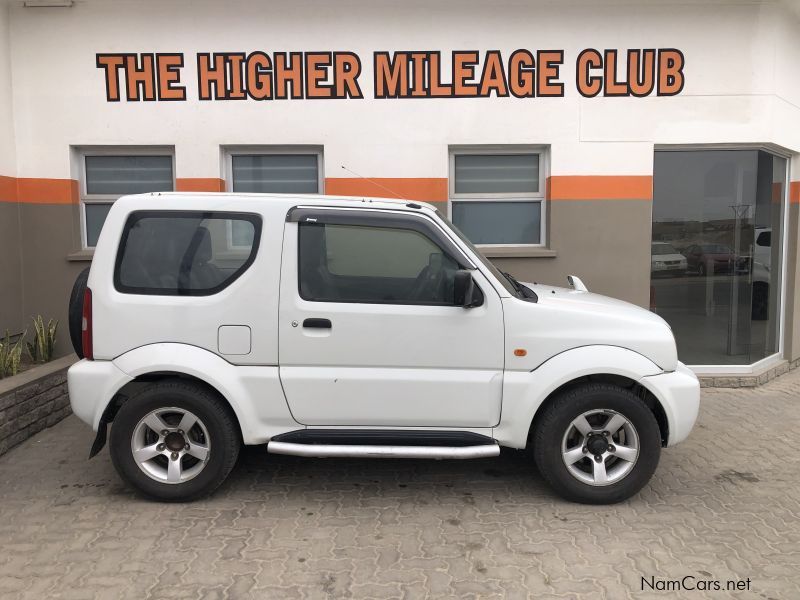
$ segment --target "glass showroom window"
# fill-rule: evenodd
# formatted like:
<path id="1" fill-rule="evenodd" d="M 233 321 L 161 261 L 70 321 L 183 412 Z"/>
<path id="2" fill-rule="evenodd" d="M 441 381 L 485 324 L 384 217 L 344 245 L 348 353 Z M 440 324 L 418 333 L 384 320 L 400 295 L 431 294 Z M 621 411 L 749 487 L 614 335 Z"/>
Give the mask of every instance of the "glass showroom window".
<path id="1" fill-rule="evenodd" d="M 119 153 L 106 151 L 100 152 L 88 151 L 80 155 L 83 174 L 81 199 L 83 242 L 85 247 L 91 248 L 96 245 L 101 229 L 113 202 L 123 195 L 163 191 L 172 191 L 174 187 L 173 153 L 144 150 L 140 152 L 125 151 Z"/>
<path id="2" fill-rule="evenodd" d="M 782 294 L 783 210 L 786 192 L 787 162 L 785 158 L 757 149 L 737 150 L 665 150 L 655 152 L 651 268 L 652 299 L 656 312 L 668 321 L 675 333 L 680 360 L 693 365 L 749 365 L 779 352 L 780 302 Z"/>
<path id="3" fill-rule="evenodd" d="M 504 149 L 493 151 L 467 149 L 452 151 L 450 157 L 450 192 L 451 220 L 474 244 L 505 246 L 531 245 L 535 246 L 544 245 L 544 154 L 542 150 L 530 150 Z"/>

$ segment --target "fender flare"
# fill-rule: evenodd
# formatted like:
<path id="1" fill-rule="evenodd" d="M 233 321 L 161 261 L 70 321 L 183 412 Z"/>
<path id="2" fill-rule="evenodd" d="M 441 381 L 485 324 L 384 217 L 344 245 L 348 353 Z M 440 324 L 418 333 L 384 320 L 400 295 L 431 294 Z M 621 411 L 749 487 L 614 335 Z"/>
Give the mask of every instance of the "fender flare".
<path id="1" fill-rule="evenodd" d="M 173 372 L 193 377 L 209 385 L 222 395 L 235 414 L 244 440 L 249 440 L 254 437 L 249 425 L 257 421 L 251 407 L 240 401 L 248 396 L 247 391 L 243 388 L 235 366 L 210 351 L 191 345 L 175 343 L 158 343 L 138 347 L 114 359 L 112 364 L 132 379 L 152 373 L 165 372 Z"/>
<path id="2" fill-rule="evenodd" d="M 590 345 L 567 350 L 550 358 L 532 371 L 506 371 L 504 380 L 502 410 L 500 422 L 494 431 L 494 436 L 501 445 L 517 448 L 526 448 L 530 426 L 540 408 L 553 392 L 571 381 L 590 375 L 612 375 L 625 377 L 638 383 L 644 377 L 663 373 L 662 369 L 645 356 L 626 348 L 604 345 Z"/>

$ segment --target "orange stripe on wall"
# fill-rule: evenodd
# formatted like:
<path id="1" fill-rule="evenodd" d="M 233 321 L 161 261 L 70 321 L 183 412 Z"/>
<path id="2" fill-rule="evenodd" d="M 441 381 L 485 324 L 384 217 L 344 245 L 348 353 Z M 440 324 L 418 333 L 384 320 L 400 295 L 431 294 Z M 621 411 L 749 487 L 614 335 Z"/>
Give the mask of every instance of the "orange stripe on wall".
<path id="1" fill-rule="evenodd" d="M 329 195 L 352 196 L 361 196 L 415 200 L 430 202 L 446 202 L 448 197 L 448 182 L 446 178 L 325 178 L 325 193 Z"/>
<path id="2" fill-rule="evenodd" d="M 71 204 L 78 203 L 79 199 L 78 182 L 72 179 L 26 178 L 0 177 L 0 201 L 7 201 L 34 204 Z"/>
<path id="3" fill-rule="evenodd" d="M 0 202 L 17 202 L 17 181 L 15 177 L 0 176 Z"/>
<path id="4" fill-rule="evenodd" d="M 207 192 L 221 192 L 225 191 L 225 180 L 218 178 L 176 178 L 176 191 Z"/>
<path id="5" fill-rule="evenodd" d="M 789 202 L 792 204 L 800 204 L 800 181 L 794 181 L 790 182 L 789 193 Z"/>
<path id="6" fill-rule="evenodd" d="M 653 194 L 652 189 L 653 180 L 652 176 L 552 176 L 547 179 L 547 198 L 551 200 L 588 200 L 621 199 L 652 200 Z"/>

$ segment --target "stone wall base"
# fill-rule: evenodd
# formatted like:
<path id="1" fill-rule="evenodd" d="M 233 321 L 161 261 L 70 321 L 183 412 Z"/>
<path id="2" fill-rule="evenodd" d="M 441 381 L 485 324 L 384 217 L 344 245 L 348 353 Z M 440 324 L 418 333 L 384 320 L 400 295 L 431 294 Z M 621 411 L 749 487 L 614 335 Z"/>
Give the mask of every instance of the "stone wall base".
<path id="1" fill-rule="evenodd" d="M 744 375 L 706 375 L 698 376 L 701 387 L 733 388 L 752 387 L 756 387 L 764 384 L 800 366 L 800 359 L 791 362 L 783 360 L 759 372 Z"/>
<path id="2" fill-rule="evenodd" d="M 67 368 L 77 360 L 77 356 L 71 355 L 33 368 L 20 374 L 0 381 L 0 455 L 46 428 L 53 426 L 71 413 L 67 385 Z"/>

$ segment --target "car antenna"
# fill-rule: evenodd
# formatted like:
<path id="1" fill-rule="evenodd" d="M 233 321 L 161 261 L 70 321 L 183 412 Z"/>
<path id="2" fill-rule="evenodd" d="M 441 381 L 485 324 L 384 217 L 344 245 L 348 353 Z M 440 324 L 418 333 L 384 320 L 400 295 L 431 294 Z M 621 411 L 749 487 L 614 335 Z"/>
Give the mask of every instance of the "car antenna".
<path id="1" fill-rule="evenodd" d="M 344 165 L 340 165 L 342 169 L 360 178 L 370 182 L 380 188 L 389 192 L 398 198 L 404 200 L 409 200 L 393 190 L 377 182 L 370 178 L 368 178 L 348 168 Z"/>

